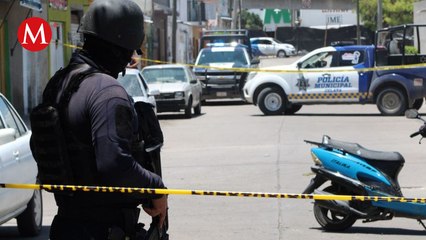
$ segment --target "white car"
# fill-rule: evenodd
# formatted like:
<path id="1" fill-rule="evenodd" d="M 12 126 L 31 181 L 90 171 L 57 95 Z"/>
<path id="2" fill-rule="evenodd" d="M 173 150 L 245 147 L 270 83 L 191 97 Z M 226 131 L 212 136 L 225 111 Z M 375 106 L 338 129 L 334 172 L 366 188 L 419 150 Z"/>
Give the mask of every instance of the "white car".
<path id="1" fill-rule="evenodd" d="M 31 132 L 13 107 L 1 93 L 0 96 L 0 183 L 37 184 L 37 165 L 33 157 L 29 144 Z M 17 189 L 0 188 L 0 225 L 16 217 L 19 232 L 23 236 L 35 236 L 40 233 L 42 226 L 42 199 L 41 190 Z"/>
<path id="2" fill-rule="evenodd" d="M 159 94 L 158 91 L 150 91 L 148 85 L 141 75 L 139 69 L 127 68 L 124 76 L 120 72 L 117 80 L 125 89 L 129 95 L 133 98 L 134 102 L 138 102 L 140 101 L 145 102 L 150 104 L 156 108 L 156 103 L 154 95 Z"/>
<path id="3" fill-rule="evenodd" d="M 160 94 L 155 97 L 157 105 L 157 112 L 179 112 L 180 110 L 184 110 L 185 118 L 192 118 L 192 108 L 196 116 L 201 114 L 201 105 L 202 89 L 200 81 L 196 77 L 195 75 L 188 66 L 175 64 L 161 64 L 157 65 L 148 66 L 142 69 L 141 73 L 143 77 L 147 82 L 150 89 L 155 90 L 159 90 Z"/>
<path id="4" fill-rule="evenodd" d="M 256 56 L 276 56 L 281 58 L 283 57 L 287 57 L 297 55 L 297 51 L 293 45 L 287 43 L 283 43 L 276 39 L 271 37 L 259 37 L 255 38 L 250 38 L 251 45 L 253 53 Z"/>

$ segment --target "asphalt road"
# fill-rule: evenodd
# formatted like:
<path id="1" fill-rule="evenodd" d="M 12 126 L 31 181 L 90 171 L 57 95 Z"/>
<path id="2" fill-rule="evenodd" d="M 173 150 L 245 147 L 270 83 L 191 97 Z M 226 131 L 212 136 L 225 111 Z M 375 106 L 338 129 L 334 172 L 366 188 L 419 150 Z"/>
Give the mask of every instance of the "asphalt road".
<path id="1" fill-rule="evenodd" d="M 400 117 L 382 117 L 375 105 L 318 105 L 304 106 L 295 116 L 264 116 L 257 107 L 236 100 L 231 101 L 210 101 L 202 109 L 202 115 L 187 120 L 180 114 L 159 114 L 160 122 L 165 135 L 165 144 L 162 152 L 164 181 L 169 189 L 188 189 L 265 192 L 301 193 L 312 177 L 309 173 L 312 162 L 309 151 L 311 146 L 303 142 L 304 139 L 319 141 L 324 134 L 340 140 L 356 142 L 370 149 L 386 151 L 398 151 L 405 157 L 406 163 L 400 175 L 400 183 L 403 193 L 409 197 L 426 197 L 426 146 L 418 144 L 419 138 L 413 140 L 408 136 L 419 128 L 421 122 Z M 237 240 L 261 240 L 303 239 L 382 239 L 390 240 L 411 239 L 424 239 L 426 232 L 415 220 L 399 219 L 364 224 L 360 220 L 348 231 L 341 233 L 323 232 L 312 215 L 312 200 L 252 198 L 175 195 L 169 195 L 169 232 L 171 239 L 178 240 L 196 239 L 205 240 L 230 239 Z M 50 223 L 56 209 L 51 194 L 44 193 L 45 207 L 44 227 L 42 236 L 32 239 L 47 239 Z M 0 239 L 19 239 L 14 220 L 0 227 Z M 426 106 L 419 111 L 426 115 Z M 142 221 L 149 220 L 143 216 Z M 276 60 L 267 59 L 262 62 Z"/>

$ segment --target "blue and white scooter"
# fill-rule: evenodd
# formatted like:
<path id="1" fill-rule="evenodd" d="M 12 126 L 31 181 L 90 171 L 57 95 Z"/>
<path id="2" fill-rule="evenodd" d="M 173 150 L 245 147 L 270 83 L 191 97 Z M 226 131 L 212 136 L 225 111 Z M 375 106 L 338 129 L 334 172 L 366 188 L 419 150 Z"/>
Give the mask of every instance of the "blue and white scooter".
<path id="1" fill-rule="evenodd" d="M 368 196 L 403 197 L 398 181 L 398 175 L 403 166 L 405 161 L 402 155 L 397 152 L 385 152 L 369 150 L 356 143 L 345 142 L 332 139 L 328 136 L 324 136 L 321 143 L 310 141 L 304 141 L 317 146 L 311 149 L 311 154 L 315 165 L 311 169 L 316 175 L 302 193 L 307 194 L 359 195 Z M 342 231 L 350 227 L 359 219 L 363 219 L 363 222 L 371 222 L 381 220 L 389 220 L 395 217 L 402 217 L 415 219 L 426 229 L 425 225 L 421 220 L 426 218 L 426 203 L 387 201 L 352 201 L 330 200 L 316 200 L 314 204 L 314 215 L 318 223 L 327 231 Z M 424 123 L 417 132 L 410 135 L 411 138 L 420 134 L 426 138 L 426 121 L 420 117 L 416 110 L 409 110 L 405 113 L 407 118 L 421 119 Z M 318 189 L 326 182 L 331 183 L 322 190 Z"/>

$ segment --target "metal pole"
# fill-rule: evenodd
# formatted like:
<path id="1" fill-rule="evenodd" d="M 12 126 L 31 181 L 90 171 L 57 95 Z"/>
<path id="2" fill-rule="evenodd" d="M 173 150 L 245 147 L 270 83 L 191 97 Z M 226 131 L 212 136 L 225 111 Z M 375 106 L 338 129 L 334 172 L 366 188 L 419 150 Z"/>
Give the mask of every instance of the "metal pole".
<path id="1" fill-rule="evenodd" d="M 239 5 L 238 3 L 239 7 L 238 20 L 238 28 L 240 31 L 241 27 L 241 21 L 242 7 L 241 8 L 242 4 L 242 0 L 240 0 L 238 1 Z"/>
<path id="2" fill-rule="evenodd" d="M 172 63 L 175 63 L 176 61 L 176 42 L 177 24 L 177 0 L 173 0 L 173 4 L 172 9 L 173 12 L 172 17 Z"/>
<path id="3" fill-rule="evenodd" d="M 357 27 L 356 31 L 357 30 L 356 34 L 357 36 L 357 45 L 360 45 L 361 44 L 360 33 L 360 16 L 359 12 L 360 12 L 359 0 L 357 0 Z"/>
<path id="4" fill-rule="evenodd" d="M 377 30 L 383 28 L 383 24 L 382 26 L 383 20 L 383 15 L 382 0 L 378 0 L 377 3 L 378 3 L 377 10 Z"/>
<path id="5" fill-rule="evenodd" d="M 238 0 L 233 0 L 232 7 L 232 16 L 231 29 L 236 29 L 237 27 L 237 18 L 238 4 Z"/>

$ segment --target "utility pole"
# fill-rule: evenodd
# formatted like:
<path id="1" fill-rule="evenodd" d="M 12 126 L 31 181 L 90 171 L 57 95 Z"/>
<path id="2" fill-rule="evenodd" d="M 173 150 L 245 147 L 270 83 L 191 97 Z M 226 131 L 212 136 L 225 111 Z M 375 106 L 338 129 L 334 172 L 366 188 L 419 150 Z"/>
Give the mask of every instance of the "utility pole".
<path id="1" fill-rule="evenodd" d="M 378 1 L 377 12 L 377 30 L 383 28 L 383 24 L 382 26 L 383 20 L 383 15 L 382 0 L 378 0 L 377 3 Z"/>
<path id="2" fill-rule="evenodd" d="M 176 63 L 176 42 L 177 24 L 177 0 L 173 0 L 173 4 L 172 9 L 173 13 L 172 14 L 172 63 Z"/>
<path id="3" fill-rule="evenodd" d="M 233 0 L 232 3 L 232 16 L 231 29 L 236 29 L 237 27 L 237 17 L 238 7 L 239 3 L 238 5 L 239 0 Z"/>
<path id="4" fill-rule="evenodd" d="M 360 34 L 361 36 L 360 31 L 360 16 L 359 11 L 360 13 L 360 8 L 359 1 L 361 0 L 357 0 L 356 6 L 357 8 L 357 28 L 356 28 L 357 45 L 360 45 L 361 43 Z"/>

